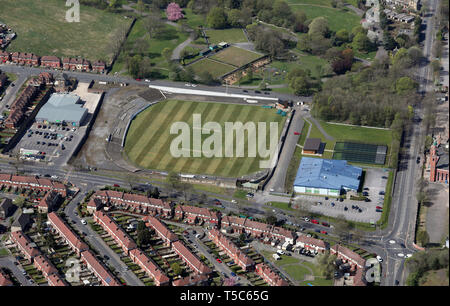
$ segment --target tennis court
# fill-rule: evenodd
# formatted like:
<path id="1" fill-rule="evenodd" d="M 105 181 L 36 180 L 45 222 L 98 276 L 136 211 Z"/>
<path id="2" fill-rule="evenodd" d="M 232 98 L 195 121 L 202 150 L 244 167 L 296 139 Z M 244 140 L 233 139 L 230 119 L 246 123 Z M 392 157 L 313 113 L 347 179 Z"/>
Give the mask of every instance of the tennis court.
<path id="1" fill-rule="evenodd" d="M 333 155 L 333 159 L 344 160 L 351 162 L 370 164 L 377 164 L 381 165 L 385 164 L 387 152 L 387 146 L 383 145 L 366 144 L 362 143 L 346 142 L 336 142 Z"/>

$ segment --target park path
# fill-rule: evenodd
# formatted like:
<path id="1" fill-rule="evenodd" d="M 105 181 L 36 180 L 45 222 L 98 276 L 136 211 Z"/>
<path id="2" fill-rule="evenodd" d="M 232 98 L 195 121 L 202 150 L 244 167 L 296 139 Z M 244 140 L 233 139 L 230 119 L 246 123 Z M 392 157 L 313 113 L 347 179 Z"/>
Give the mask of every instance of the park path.
<path id="1" fill-rule="evenodd" d="M 312 122 L 319 130 L 324 136 L 327 140 L 332 141 L 336 140 L 331 136 L 326 133 L 326 131 L 325 131 L 317 120 L 311 116 L 309 116 L 308 119 L 312 121 Z M 311 127 L 310 130 L 308 132 L 308 137 L 311 130 Z"/>
<path id="2" fill-rule="evenodd" d="M 171 58 L 173 60 L 179 60 L 180 58 L 181 51 L 193 41 L 193 35 L 190 35 L 185 41 L 180 44 L 173 50 Z"/>

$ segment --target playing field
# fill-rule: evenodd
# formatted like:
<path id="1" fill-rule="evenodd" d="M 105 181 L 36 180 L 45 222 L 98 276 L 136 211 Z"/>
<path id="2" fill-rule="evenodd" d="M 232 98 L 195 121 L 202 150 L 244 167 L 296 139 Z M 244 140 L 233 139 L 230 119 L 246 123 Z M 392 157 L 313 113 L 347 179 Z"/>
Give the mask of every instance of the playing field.
<path id="1" fill-rule="evenodd" d="M 229 47 L 224 50 L 211 57 L 213 59 L 239 67 L 244 65 L 262 56 L 261 54 L 260 54 L 236 47 Z"/>
<path id="2" fill-rule="evenodd" d="M 63 0 L 0 0 L 0 21 L 5 23 L 15 31 L 17 36 L 8 47 L 8 51 L 32 52 L 40 56 L 46 55 L 67 56 L 80 56 L 93 61 L 101 59 L 109 61 L 112 56 L 110 45 L 111 40 L 115 38 L 115 32 L 120 28 L 127 28 L 132 21 L 116 14 L 109 13 L 90 7 L 80 6 L 80 23 L 74 22 L 70 23 L 65 20 L 67 8 Z"/>
<path id="3" fill-rule="evenodd" d="M 210 43 L 214 43 L 216 44 L 221 42 L 234 43 L 248 42 L 248 41 L 245 36 L 242 29 L 238 29 L 234 28 L 233 29 L 215 30 L 208 30 L 207 29 L 206 34 Z"/>
<path id="4" fill-rule="evenodd" d="M 199 74 L 204 71 L 206 71 L 210 72 L 213 77 L 217 78 L 237 68 L 233 66 L 226 64 L 214 61 L 207 58 L 205 58 L 189 66 L 193 69 L 194 73 L 198 75 Z"/>
<path id="5" fill-rule="evenodd" d="M 172 142 L 178 135 L 170 134 L 170 128 L 174 122 L 185 122 L 189 124 L 191 135 L 192 131 L 193 114 L 201 114 L 202 125 L 208 122 L 218 122 L 223 128 L 225 122 L 254 122 L 256 126 L 258 122 L 278 122 L 278 132 L 281 133 L 285 118 L 277 115 L 275 110 L 265 109 L 260 106 L 256 106 L 220 103 L 168 100 L 152 106 L 137 116 L 132 123 L 128 132 L 125 144 L 125 152 L 130 161 L 140 167 L 164 171 L 173 171 L 182 173 L 215 175 L 225 177 L 236 177 L 260 171 L 259 165 L 260 157 L 210 157 L 192 157 L 193 153 L 191 149 L 191 157 L 173 157 L 170 148 Z M 245 145 L 244 156 L 248 156 L 247 133 L 245 133 L 244 141 Z M 209 135 L 202 135 L 202 143 Z M 221 140 L 225 147 L 224 136 Z M 235 135 L 233 135 L 233 143 L 235 143 Z M 233 156 L 236 156 L 235 149 Z M 191 148 L 193 144 L 191 138 Z"/>

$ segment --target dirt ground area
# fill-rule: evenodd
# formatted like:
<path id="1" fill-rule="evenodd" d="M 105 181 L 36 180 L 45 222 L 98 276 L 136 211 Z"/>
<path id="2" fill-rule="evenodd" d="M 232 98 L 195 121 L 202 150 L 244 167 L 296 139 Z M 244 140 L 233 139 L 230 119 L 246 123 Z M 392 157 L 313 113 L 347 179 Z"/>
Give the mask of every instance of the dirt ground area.
<path id="1" fill-rule="evenodd" d="M 427 189 L 428 193 L 431 197 L 429 202 L 426 203 L 427 207 L 426 226 L 427 231 L 429 235 L 431 243 L 442 243 L 444 238 L 448 236 L 449 232 L 449 191 L 448 187 L 438 183 L 430 184 Z"/>
<path id="2" fill-rule="evenodd" d="M 115 129 L 120 120 L 129 118 L 122 118 L 122 114 L 134 106 L 133 101 L 137 99 L 142 100 L 140 95 L 148 89 L 141 87 L 130 86 L 121 88 L 114 88 L 105 93 L 105 97 L 87 141 L 72 162 L 73 165 L 79 167 L 96 167 L 100 169 L 111 170 L 123 170 L 112 162 L 106 153 L 105 146 L 107 142 L 106 140 Z"/>

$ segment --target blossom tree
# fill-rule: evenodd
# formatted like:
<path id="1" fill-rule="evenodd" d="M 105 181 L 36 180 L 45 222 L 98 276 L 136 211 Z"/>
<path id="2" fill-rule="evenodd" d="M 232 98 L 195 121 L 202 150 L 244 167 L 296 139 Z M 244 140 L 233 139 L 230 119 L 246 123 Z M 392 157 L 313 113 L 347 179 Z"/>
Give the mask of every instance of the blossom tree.
<path id="1" fill-rule="evenodd" d="M 166 13 L 167 17 L 169 21 L 176 21 L 184 17 L 184 15 L 183 15 L 180 7 L 177 3 L 173 2 L 167 6 Z"/>

